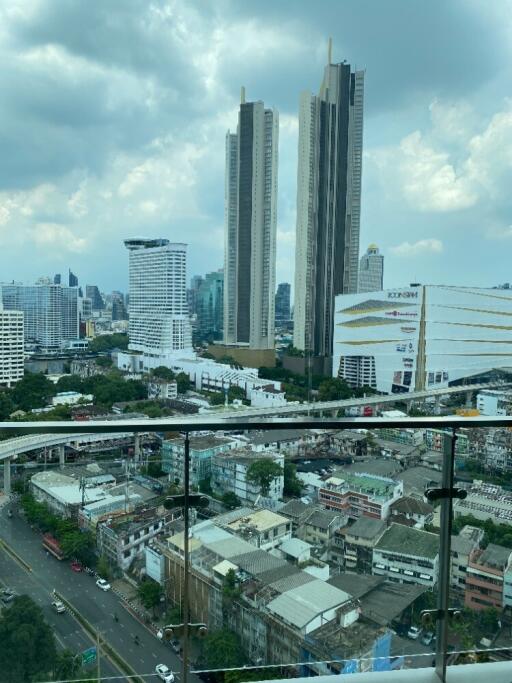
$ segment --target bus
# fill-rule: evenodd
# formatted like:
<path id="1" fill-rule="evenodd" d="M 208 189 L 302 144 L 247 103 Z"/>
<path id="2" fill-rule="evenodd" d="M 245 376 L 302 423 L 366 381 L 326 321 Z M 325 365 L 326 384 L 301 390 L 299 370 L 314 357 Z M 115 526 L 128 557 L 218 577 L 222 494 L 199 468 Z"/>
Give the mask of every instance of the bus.
<path id="1" fill-rule="evenodd" d="M 50 534 L 47 533 L 43 535 L 42 543 L 43 547 L 46 551 L 50 553 L 59 560 L 65 559 L 65 556 L 62 550 L 58 541 Z"/>

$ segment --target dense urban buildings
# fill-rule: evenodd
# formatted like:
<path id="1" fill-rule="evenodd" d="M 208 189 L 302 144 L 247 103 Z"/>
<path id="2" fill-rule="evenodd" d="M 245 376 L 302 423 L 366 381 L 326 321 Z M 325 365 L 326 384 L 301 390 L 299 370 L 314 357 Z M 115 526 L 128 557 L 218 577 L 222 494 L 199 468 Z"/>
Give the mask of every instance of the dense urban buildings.
<path id="1" fill-rule="evenodd" d="M 383 288 L 384 256 L 380 254 L 377 245 L 370 244 L 365 254 L 361 257 L 359 265 L 359 279 L 358 292 L 364 292 L 381 291 Z"/>
<path id="2" fill-rule="evenodd" d="M 5 310 L 22 311 L 24 316 L 24 333 L 26 345 L 47 352 L 55 352 L 67 347 L 70 343 L 79 339 L 79 306 L 78 289 L 74 287 L 66 287 L 49 281 L 33 285 L 11 284 L 1 284 L 3 306 Z"/>
<path id="3" fill-rule="evenodd" d="M 468 379 L 479 380 L 498 368 L 509 368 L 512 349 L 509 321 L 512 311 L 512 294 L 502 291 L 464 287 L 429 285 L 412 285 L 399 289 L 340 296 L 336 298 L 333 375 L 341 377 L 354 387 L 367 385 L 385 393 L 401 393 L 446 387 Z"/>
<path id="4" fill-rule="evenodd" d="M 191 334 L 186 295 L 186 245 L 182 243 L 171 243 L 166 239 L 154 239 L 136 238 L 125 240 L 125 245 L 129 251 L 129 287 L 130 291 L 129 320 L 129 349 L 143 354 L 146 365 L 162 364 L 166 357 L 191 349 Z"/>
<path id="5" fill-rule="evenodd" d="M 301 95 L 299 118 L 299 156 L 297 180 L 297 214 L 294 304 L 294 347 L 324 358 L 328 367 L 333 353 L 333 324 L 335 299 L 337 295 L 358 292 L 358 274 L 363 130 L 363 109 L 364 71 L 353 71 L 347 63 L 332 64 L 330 45 L 328 60 L 318 97 L 306 92 Z"/>
<path id="6" fill-rule="evenodd" d="M 0 386 L 5 386 L 10 387 L 24 377 L 24 329 L 23 314 L 21 311 L 9 310 L 3 310 L 2 303 L 0 299 Z"/>
<path id="7" fill-rule="evenodd" d="M 290 293 L 291 287 L 289 283 L 279 283 L 275 297 L 275 321 L 276 325 L 281 325 L 289 322 L 291 318 L 291 314 Z"/>
<path id="8" fill-rule="evenodd" d="M 95 311 L 99 311 L 104 310 L 105 304 L 98 288 L 96 285 L 86 285 L 86 298 L 91 299 L 92 309 Z"/>
<path id="9" fill-rule="evenodd" d="M 252 349 L 274 349 L 274 315 L 278 158 L 278 114 L 276 110 L 265 109 L 263 101 L 245 102 L 245 91 L 242 87 L 242 95 L 236 134 L 228 131 L 226 138 L 225 225 L 224 296 L 224 340 L 226 344 L 248 345 Z"/>

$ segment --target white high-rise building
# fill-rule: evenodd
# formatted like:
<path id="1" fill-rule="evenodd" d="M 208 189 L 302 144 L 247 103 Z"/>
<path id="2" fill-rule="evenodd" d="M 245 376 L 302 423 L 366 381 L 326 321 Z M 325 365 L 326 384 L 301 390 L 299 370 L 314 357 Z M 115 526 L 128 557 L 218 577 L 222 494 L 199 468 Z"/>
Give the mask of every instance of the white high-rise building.
<path id="1" fill-rule="evenodd" d="M 265 109 L 263 101 L 245 102 L 245 93 L 243 88 L 236 134 L 227 132 L 226 144 L 224 304 L 224 340 L 226 344 L 248 345 L 252 349 L 268 349 L 274 347 L 274 328 L 277 197 L 278 143 L 278 114 L 276 110 Z"/>
<path id="2" fill-rule="evenodd" d="M 18 381 L 22 379 L 24 374 L 24 324 L 23 311 L 3 310 L 0 300 L 0 385 L 10 387 Z"/>
<path id="3" fill-rule="evenodd" d="M 360 293 L 376 291 L 382 291 L 383 287 L 384 256 L 380 254 L 377 245 L 370 244 L 366 253 L 361 257 L 359 267 L 359 283 L 358 290 Z"/>
<path id="4" fill-rule="evenodd" d="M 124 241 L 129 253 L 129 349 L 143 354 L 146 360 L 144 366 L 151 366 L 151 356 L 158 365 L 159 360 L 179 352 L 192 350 L 191 331 L 187 302 L 186 273 L 186 253 L 187 245 L 182 243 L 171 243 L 166 239 L 133 238 Z"/>
<path id="5" fill-rule="evenodd" d="M 315 356 L 331 359 L 333 349 L 334 300 L 337 295 L 357 292 L 358 276 L 361 188 L 362 162 L 364 71 L 353 71 L 347 63 L 332 64 L 331 45 L 329 41 L 328 61 L 318 96 L 305 91 L 300 98 L 297 195 L 296 250 L 294 301 L 294 346 Z"/>
<path id="6" fill-rule="evenodd" d="M 45 352 L 55 352 L 68 346 L 69 342 L 79 339 L 79 300 L 77 287 L 68 287 L 53 283 L 43 278 L 36 285 L 26 285 L 13 283 L 1 285 L 3 308 L 7 310 L 22 311 L 24 316 L 24 330 L 25 342 L 38 348 Z"/>

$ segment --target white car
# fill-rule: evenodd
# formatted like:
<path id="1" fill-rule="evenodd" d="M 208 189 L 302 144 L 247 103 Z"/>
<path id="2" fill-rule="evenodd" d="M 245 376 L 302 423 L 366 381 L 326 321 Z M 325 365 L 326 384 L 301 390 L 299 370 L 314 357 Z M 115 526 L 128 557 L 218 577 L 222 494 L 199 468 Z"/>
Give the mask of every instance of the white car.
<path id="1" fill-rule="evenodd" d="M 111 587 L 109 583 L 105 580 L 100 578 L 96 582 L 97 587 L 104 591 L 108 591 Z"/>
<path id="2" fill-rule="evenodd" d="M 410 639 L 417 640 L 422 632 L 422 629 L 416 626 L 411 626 L 408 631 L 407 635 Z"/>
<path id="3" fill-rule="evenodd" d="M 52 602 L 52 606 L 57 613 L 63 613 L 66 611 L 64 605 L 61 601 L 55 600 Z"/>
<path id="4" fill-rule="evenodd" d="M 158 677 L 165 683 L 174 683 L 174 675 L 172 671 L 164 664 L 158 664 L 155 668 L 155 672 Z"/>

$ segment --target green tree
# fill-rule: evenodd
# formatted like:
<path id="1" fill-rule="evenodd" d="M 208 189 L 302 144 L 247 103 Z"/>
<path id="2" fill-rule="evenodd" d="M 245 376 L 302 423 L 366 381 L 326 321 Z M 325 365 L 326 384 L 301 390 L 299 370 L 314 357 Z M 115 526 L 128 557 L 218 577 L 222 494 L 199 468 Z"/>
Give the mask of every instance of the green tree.
<path id="1" fill-rule="evenodd" d="M 12 393 L 12 398 L 17 407 L 22 410 L 27 411 L 32 409 L 45 407 L 57 392 L 56 386 L 42 373 L 26 373 L 22 380 L 17 383 Z"/>
<path id="2" fill-rule="evenodd" d="M 68 531 L 59 538 L 62 550 L 67 557 L 76 557 L 81 561 L 87 564 L 90 562 L 90 556 L 94 546 L 94 539 L 91 532 L 83 532 L 76 529 L 71 530 L 73 531 Z"/>
<path id="3" fill-rule="evenodd" d="M 208 398 L 209 400 L 210 405 L 214 406 L 217 405 L 223 405 L 225 402 L 225 397 L 224 393 L 219 391 L 220 392 L 214 392 L 210 394 Z"/>
<path id="4" fill-rule="evenodd" d="M 270 458 L 262 458 L 252 462 L 247 471 L 246 479 L 260 488 L 260 491 L 263 496 L 267 496 L 271 485 L 274 480 L 283 475 L 283 469 L 281 465 L 275 462 Z"/>
<path id="5" fill-rule="evenodd" d="M 99 575 L 101 577 L 107 580 L 110 579 L 112 572 L 109 564 L 107 560 L 103 555 L 98 560 L 96 566 L 96 571 Z"/>
<path id="6" fill-rule="evenodd" d="M 207 667 L 213 669 L 226 669 L 241 666 L 244 662 L 244 658 L 241 643 L 237 634 L 227 628 L 209 633 L 204 640 L 204 654 Z"/>
<path id="7" fill-rule="evenodd" d="M 190 386 L 190 380 L 188 374 L 184 373 L 185 372 L 181 372 L 176 376 L 177 388 L 177 392 L 180 394 L 185 394 L 189 390 Z"/>
<path id="8" fill-rule="evenodd" d="M 234 385 L 229 387 L 228 394 L 228 400 L 232 402 L 232 401 L 237 400 L 243 400 L 246 398 L 246 394 L 244 390 L 240 387 Z"/>
<path id="9" fill-rule="evenodd" d="M 159 604 L 162 593 L 160 584 L 151 579 L 145 579 L 138 587 L 137 594 L 146 609 L 154 608 Z"/>
<path id="10" fill-rule="evenodd" d="M 77 657 L 75 653 L 68 649 L 64 649 L 57 654 L 56 662 L 53 671 L 54 679 L 59 681 L 66 680 L 72 680 L 78 677 L 81 671 L 81 662 L 80 657 Z"/>
<path id="11" fill-rule="evenodd" d="M 159 366 L 153 369 L 151 374 L 155 377 L 158 378 L 169 381 L 174 380 L 176 377 L 175 373 L 171 369 L 164 366 Z"/>
<path id="12" fill-rule="evenodd" d="M 53 631 L 45 620 L 42 610 L 28 595 L 22 595 L 15 598 L 9 609 L 3 611 L 0 617 L 0 670 L 3 683 L 28 683 L 42 678 L 46 680 L 57 664 L 57 651 Z"/>
<path id="13" fill-rule="evenodd" d="M 57 383 L 57 392 L 63 392 L 72 391 L 82 393 L 82 379 L 77 375 L 65 375 L 60 377 Z"/>
<path id="14" fill-rule="evenodd" d="M 0 395 L 0 420 L 4 421 L 9 419 L 10 415 L 14 412 L 16 408 L 10 394 L 4 391 Z"/>
<path id="15" fill-rule="evenodd" d="M 210 479 L 207 478 L 202 480 L 199 483 L 199 490 L 200 492 L 205 494 L 210 495 L 212 494 L 212 490 L 210 482 Z"/>
<path id="16" fill-rule="evenodd" d="M 319 387 L 319 400 L 324 401 L 330 401 L 347 399 L 353 396 L 354 392 L 343 379 L 335 378 L 331 378 L 323 381 L 322 382 Z"/>
<path id="17" fill-rule="evenodd" d="M 241 506 L 240 499 L 232 492 L 227 492 L 222 495 L 221 500 L 224 505 L 229 509 L 235 509 Z"/>
<path id="18" fill-rule="evenodd" d="M 297 348 L 292 345 L 294 344 L 289 344 L 287 348 L 285 350 L 285 355 L 292 357 L 299 357 L 303 358 L 305 355 L 304 351 Z"/>
<path id="19" fill-rule="evenodd" d="M 89 344 L 88 350 L 92 352 L 102 352 L 111 351 L 117 348 L 118 349 L 124 350 L 128 348 L 128 335 L 124 333 L 113 333 L 115 334 L 100 335 L 91 340 Z"/>
<path id="20" fill-rule="evenodd" d="M 113 361 L 111 357 L 107 355 L 105 356 L 100 356 L 95 359 L 95 363 L 98 367 L 107 368 L 112 366 L 113 365 Z"/>
<path id="21" fill-rule="evenodd" d="M 284 484 L 283 493 L 287 496 L 300 497 L 302 490 L 302 483 L 296 473 L 296 467 L 291 461 L 285 461 L 284 466 Z"/>

